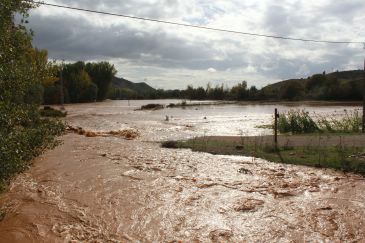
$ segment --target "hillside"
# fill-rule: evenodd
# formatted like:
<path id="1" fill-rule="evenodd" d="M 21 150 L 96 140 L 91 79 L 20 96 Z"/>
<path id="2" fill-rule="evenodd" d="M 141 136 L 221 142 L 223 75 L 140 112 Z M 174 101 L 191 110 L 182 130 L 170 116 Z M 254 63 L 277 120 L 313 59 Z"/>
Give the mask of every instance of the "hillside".
<path id="1" fill-rule="evenodd" d="M 282 81 L 263 87 L 260 92 L 262 97 L 273 99 L 302 100 L 303 99 L 334 100 L 362 100 L 362 82 L 364 78 L 364 71 L 360 70 L 353 70 L 351 71 L 339 71 L 327 74 L 316 74 L 308 78 L 296 79 L 291 79 Z"/>
<path id="2" fill-rule="evenodd" d="M 134 83 L 125 79 L 114 77 L 112 83 L 108 98 L 113 99 L 160 99 L 175 98 L 205 100 L 268 100 L 275 101 L 280 100 L 297 101 L 302 100 L 355 101 L 362 100 L 363 94 L 363 89 L 364 71 L 360 70 L 354 70 L 350 71 L 339 71 L 327 74 L 326 73 L 316 74 L 306 78 L 285 80 L 266 86 L 259 90 L 254 87 L 248 88 L 245 82 L 239 84 L 226 91 L 222 88 L 223 86 L 212 87 L 208 90 L 201 87 L 194 88 L 190 86 L 185 90 L 156 90 L 145 83 Z"/>
<path id="3" fill-rule="evenodd" d="M 139 83 L 134 83 L 128 80 L 122 78 L 114 77 L 112 80 L 112 86 L 114 86 L 114 88 L 125 89 L 127 89 L 133 91 L 137 93 L 148 93 L 155 92 L 155 89 L 143 82 Z"/>

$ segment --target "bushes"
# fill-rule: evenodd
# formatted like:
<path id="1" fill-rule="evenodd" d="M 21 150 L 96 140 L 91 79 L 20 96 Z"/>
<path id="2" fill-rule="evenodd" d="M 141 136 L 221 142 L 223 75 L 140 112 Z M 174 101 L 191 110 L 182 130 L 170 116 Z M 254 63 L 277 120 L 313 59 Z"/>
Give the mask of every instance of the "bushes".
<path id="1" fill-rule="evenodd" d="M 286 113 L 281 115 L 278 121 L 278 129 L 280 133 L 291 133 L 295 134 L 306 133 L 322 132 L 339 133 L 356 133 L 360 132 L 361 126 L 361 118 L 357 110 L 350 112 L 344 109 L 344 114 L 339 118 L 334 115 L 324 117 L 320 115 L 316 115 L 314 120 L 309 114 L 310 113 L 303 110 L 291 110 Z"/>
<path id="2" fill-rule="evenodd" d="M 303 110 L 291 110 L 284 114 L 280 115 L 280 117 L 278 123 L 278 130 L 282 133 L 288 133 L 290 132 L 294 134 L 303 133 L 312 133 L 318 131 L 319 131 L 319 127 L 309 115 L 309 113 Z"/>
<path id="3" fill-rule="evenodd" d="M 351 111 L 344 110 L 344 114 L 341 118 L 337 118 L 333 115 L 328 117 L 319 116 L 318 122 L 319 126 L 322 131 L 330 132 L 351 133 L 357 133 L 361 131 L 362 119 L 360 116 L 359 112 L 357 110 Z"/>
<path id="4" fill-rule="evenodd" d="M 16 173 L 23 171 L 30 164 L 30 160 L 41 153 L 44 149 L 53 147 L 56 143 L 55 137 L 63 133 L 64 129 L 63 123 L 54 120 L 42 119 L 36 106 L 26 106 L 22 105 L 16 106 L 12 104 L 2 102 L 0 105 L 0 185 L 0 192 L 3 187 L 3 185 Z"/>
<path id="5" fill-rule="evenodd" d="M 179 145 L 177 141 L 173 141 L 169 140 L 170 141 L 166 141 L 162 142 L 161 147 L 166 148 L 179 148 Z"/>

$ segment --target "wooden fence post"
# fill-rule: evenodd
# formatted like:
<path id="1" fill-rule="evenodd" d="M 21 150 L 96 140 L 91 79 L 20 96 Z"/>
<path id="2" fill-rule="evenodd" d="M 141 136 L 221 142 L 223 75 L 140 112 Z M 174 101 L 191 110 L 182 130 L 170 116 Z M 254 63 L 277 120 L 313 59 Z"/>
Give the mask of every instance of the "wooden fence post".
<path id="1" fill-rule="evenodd" d="M 274 117 L 275 117 L 274 128 L 274 140 L 276 147 L 277 145 L 277 131 L 278 127 L 277 126 L 279 115 L 277 108 L 275 108 L 275 112 Z"/>
<path id="2" fill-rule="evenodd" d="M 363 82 L 363 109 L 362 124 L 362 133 L 365 133 L 365 58 L 364 60 L 364 67 Z M 364 44 L 364 50 L 365 48 L 365 42 Z"/>

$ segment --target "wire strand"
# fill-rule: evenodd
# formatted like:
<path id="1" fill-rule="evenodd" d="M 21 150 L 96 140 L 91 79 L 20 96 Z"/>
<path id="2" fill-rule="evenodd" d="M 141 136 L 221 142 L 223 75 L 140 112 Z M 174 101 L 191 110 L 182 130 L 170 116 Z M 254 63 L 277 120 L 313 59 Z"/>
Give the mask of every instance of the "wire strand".
<path id="1" fill-rule="evenodd" d="M 33 1 L 33 3 L 42 5 L 55 7 L 60 8 L 80 11 L 105 15 L 120 17 L 132 19 L 159 23 L 185 27 L 215 31 L 242 35 L 251 36 L 270 38 L 278 39 L 295 41 L 310 42 L 318 43 L 339 44 L 364 44 L 364 42 L 356 41 L 342 41 L 320 40 L 312 39 L 298 38 L 281 36 L 255 33 L 230 30 L 210 27 L 195 25 L 181 23 L 161 20 L 142 17 L 133 16 L 122 14 L 113 13 L 107 12 L 88 9 L 74 7 L 62 5 L 47 3 L 43 2 Z"/>

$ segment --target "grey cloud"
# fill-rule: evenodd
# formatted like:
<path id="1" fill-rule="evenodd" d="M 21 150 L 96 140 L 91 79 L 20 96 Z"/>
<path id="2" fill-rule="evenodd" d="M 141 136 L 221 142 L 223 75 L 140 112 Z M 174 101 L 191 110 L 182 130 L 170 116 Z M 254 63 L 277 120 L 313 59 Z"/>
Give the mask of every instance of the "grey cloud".
<path id="1" fill-rule="evenodd" d="M 353 19 L 358 13 L 363 14 L 365 10 L 365 4 L 363 0 L 344 0 L 340 1 L 336 1 L 336 3 L 335 3 L 331 1 L 325 6 L 321 9 L 323 16 L 330 16 L 341 20 L 347 23 L 351 23 Z"/>
<path id="2" fill-rule="evenodd" d="M 31 26 L 35 31 L 35 35 L 34 42 L 37 47 L 50 50 L 50 57 L 56 59 L 78 60 L 118 58 L 127 59 L 131 62 L 142 65 L 156 65 L 175 68 L 179 67 L 204 70 L 210 67 L 214 67 L 218 70 L 239 67 L 246 64 L 245 58 L 246 54 L 244 50 L 228 53 L 226 59 L 222 60 L 214 60 L 214 55 L 221 53 L 213 49 L 210 42 L 202 40 L 191 42 L 185 39 L 172 36 L 161 30 L 153 32 L 134 29 L 122 24 L 109 27 L 98 27 L 94 26 L 89 22 L 82 18 L 64 18 L 60 16 L 47 17 L 45 18 L 38 15 L 32 15 L 30 19 Z M 231 41 L 232 45 L 239 46 L 238 42 Z M 230 39 L 220 41 L 222 45 Z"/>
<path id="3" fill-rule="evenodd" d="M 76 1 L 72 0 L 60 0 L 56 3 L 75 7 L 86 8 L 94 10 L 109 11 L 109 12 L 125 14 L 151 18 L 157 18 L 174 17 L 179 11 L 178 7 L 179 0 L 162 0 L 158 1 L 156 0 L 152 1 L 148 0 L 141 0 L 137 1 L 133 0 L 122 0 L 124 1 L 106 0 L 101 1 L 99 0 L 80 0 Z"/>
<path id="4" fill-rule="evenodd" d="M 293 27 L 290 22 L 289 19 L 289 11 L 285 8 L 283 6 L 277 5 L 268 6 L 266 14 L 265 25 L 272 32 L 276 34 L 280 34 L 282 35 L 289 36 L 292 32 Z"/>
<path id="5" fill-rule="evenodd" d="M 141 58 L 141 54 L 149 54 L 165 60 L 170 60 L 183 61 L 201 59 L 208 59 L 212 56 L 207 43 L 202 42 L 190 43 L 183 39 L 169 35 L 162 31 L 152 32 L 138 30 L 129 28 L 125 25 L 115 25 L 111 27 L 98 27 L 94 26 L 89 22 L 83 19 L 71 18 L 65 19 L 60 16 L 43 18 L 38 15 L 35 15 L 30 18 L 31 28 L 35 30 L 34 43 L 41 48 L 51 49 L 50 53 L 53 58 L 65 58 L 73 60 L 78 60 L 81 56 L 87 59 L 98 58 L 120 58 L 137 59 Z"/>
<path id="6" fill-rule="evenodd" d="M 342 46 L 335 48 L 324 45 L 312 47 L 321 50 L 326 48 L 327 52 L 320 58 L 328 61 L 322 62 L 315 60 L 303 60 L 299 54 L 295 57 L 289 59 L 279 52 L 270 52 L 270 44 L 267 45 L 267 51 L 256 51 L 252 44 L 245 45 L 244 39 L 233 38 L 229 35 L 223 35 L 219 38 L 211 38 L 208 31 L 206 37 L 193 40 L 186 36 L 176 35 L 165 26 L 160 28 L 144 23 L 140 25 L 130 25 L 128 21 L 102 27 L 83 17 L 76 12 L 72 16 L 48 15 L 42 15 L 33 11 L 30 18 L 30 26 L 35 32 L 34 42 L 37 47 L 48 49 L 50 58 L 70 60 L 117 60 L 119 64 L 134 68 L 133 77 L 141 76 L 140 82 L 149 71 L 158 69 L 160 73 L 154 75 L 154 80 L 158 80 L 158 75 L 162 75 L 164 69 L 172 77 L 175 70 L 184 70 L 185 74 L 176 74 L 176 76 L 190 75 L 189 70 L 195 71 L 200 70 L 204 74 L 209 67 L 217 70 L 217 75 L 226 70 L 232 70 L 232 74 L 227 71 L 227 81 L 231 75 L 237 77 L 239 72 L 250 66 L 255 66 L 258 75 L 269 80 L 277 80 L 302 76 L 298 70 L 303 67 L 311 73 L 340 69 L 353 61 L 362 63 L 361 59 L 355 54 L 357 50 Z M 329 21 L 339 20 L 331 24 L 342 24 L 346 21 L 352 21 L 355 16 L 361 16 L 360 9 L 364 10 L 365 5 L 363 1 L 353 0 L 324 6 L 311 14 L 301 11 L 306 2 L 300 1 L 282 1 L 282 5 L 274 4 L 266 4 L 266 12 L 262 12 L 262 22 L 257 23 L 257 32 L 263 33 L 267 31 L 276 34 L 298 37 L 304 35 L 309 38 L 320 37 Z M 201 0 L 194 2 L 200 5 L 202 12 L 197 16 L 191 17 L 188 13 L 191 7 L 181 0 L 148 1 L 127 0 L 123 1 L 107 0 L 103 1 L 89 0 L 59 0 L 57 3 L 73 6 L 104 10 L 108 11 L 161 19 L 178 18 L 192 23 L 205 24 L 218 16 L 224 16 L 225 12 L 217 3 L 206 0 Z M 308 46 L 291 42 L 268 40 L 267 43 L 274 43 L 274 46 L 284 50 L 306 50 Z M 259 8 L 249 3 L 247 7 Z M 144 69 L 138 74 L 137 68 Z M 258 50 L 263 45 L 258 42 Z M 90 17 L 100 18 L 97 14 Z M 224 48 L 228 42 L 230 48 Z M 169 79 L 165 75 L 163 80 Z M 342 39 L 342 35 L 337 38 Z"/>
<path id="7" fill-rule="evenodd" d="M 304 64 L 308 69 L 311 75 L 317 73 L 321 73 L 324 71 L 331 72 L 335 69 L 340 69 L 350 62 L 353 61 L 361 63 L 361 59 L 356 54 L 358 50 L 351 48 L 342 47 L 331 53 L 330 51 L 321 58 L 325 61 L 319 63 L 312 59 L 304 59 L 300 58 L 294 59 L 288 59 L 280 57 L 276 53 L 266 54 L 265 57 L 259 56 L 254 57 L 254 60 L 261 61 L 261 65 L 258 66 L 258 72 L 265 76 L 271 77 L 276 80 L 295 78 L 305 78 L 307 74 L 299 73 L 298 71 Z"/>

